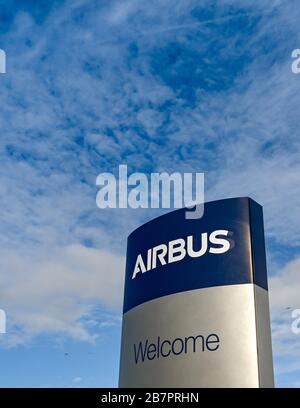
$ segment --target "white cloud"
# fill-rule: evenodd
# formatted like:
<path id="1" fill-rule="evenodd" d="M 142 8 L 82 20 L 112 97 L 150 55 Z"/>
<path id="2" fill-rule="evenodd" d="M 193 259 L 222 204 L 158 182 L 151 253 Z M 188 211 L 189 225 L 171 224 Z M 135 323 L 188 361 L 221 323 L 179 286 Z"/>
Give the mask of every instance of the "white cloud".
<path id="1" fill-rule="evenodd" d="M 107 19 L 110 23 L 115 24 L 124 23 L 125 20 L 129 17 L 132 12 L 136 11 L 136 10 L 138 3 L 136 0 L 124 0 L 121 2 L 112 2 L 112 6 L 111 7 L 107 13 Z"/>
<path id="2" fill-rule="evenodd" d="M 123 258 L 107 251 L 84 247 L 80 245 L 71 245 L 58 250 L 51 248 L 40 253 L 25 253 L 13 251 L 1 252 L 0 276 L 1 280 L 1 307 L 7 312 L 7 335 L 3 336 L 4 344 L 12 345 L 42 334 L 67 335 L 81 340 L 92 341 L 96 332 L 91 330 L 96 324 L 98 329 L 103 325 L 113 324 L 116 320 L 116 316 L 120 314 L 122 302 L 124 267 Z M 99 308 L 108 312 L 106 316 L 94 309 Z M 91 323 L 92 315 L 95 320 Z M 36 248 L 37 252 L 41 250 Z"/>
<path id="3" fill-rule="evenodd" d="M 272 319 L 272 335 L 276 372 L 278 376 L 300 371 L 300 334 L 293 333 L 292 328 L 292 324 L 295 319 L 292 315 L 293 310 L 300 308 L 300 257 L 291 261 L 274 276 L 269 279 L 269 288 Z"/>
<path id="4" fill-rule="evenodd" d="M 270 278 L 270 295 L 271 299 L 272 307 L 276 309 L 282 309 L 288 307 L 292 307 L 293 309 L 300 308 L 300 257 L 289 262 L 279 273 L 274 276 Z"/>

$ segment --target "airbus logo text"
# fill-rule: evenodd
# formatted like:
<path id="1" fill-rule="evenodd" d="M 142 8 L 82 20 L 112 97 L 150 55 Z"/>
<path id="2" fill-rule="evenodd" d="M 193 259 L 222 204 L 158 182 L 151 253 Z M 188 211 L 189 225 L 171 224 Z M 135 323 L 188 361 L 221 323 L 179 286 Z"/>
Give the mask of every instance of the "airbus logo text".
<path id="1" fill-rule="evenodd" d="M 163 243 L 147 250 L 147 255 L 143 257 L 140 253 L 136 259 L 134 270 L 132 276 L 132 280 L 140 273 L 144 273 L 154 269 L 158 266 L 180 261 L 184 259 L 187 256 L 194 258 L 200 257 L 204 255 L 208 252 L 212 254 L 223 254 L 233 247 L 233 241 L 228 237 L 232 234 L 227 230 L 221 229 L 213 231 L 209 234 L 206 232 L 200 234 L 200 239 L 201 243 L 199 247 L 195 249 L 195 242 L 197 242 L 199 238 L 195 239 L 194 235 L 190 235 L 185 238 L 180 238 L 170 241 L 166 244 Z"/>

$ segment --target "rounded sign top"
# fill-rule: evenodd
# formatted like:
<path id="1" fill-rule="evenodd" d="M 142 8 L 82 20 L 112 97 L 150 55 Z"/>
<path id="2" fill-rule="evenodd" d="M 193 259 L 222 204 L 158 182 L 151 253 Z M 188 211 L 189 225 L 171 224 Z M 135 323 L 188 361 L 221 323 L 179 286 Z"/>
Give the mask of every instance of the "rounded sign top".
<path id="1" fill-rule="evenodd" d="M 232 198 L 205 203 L 203 217 L 199 219 L 185 219 L 186 209 L 180 209 L 161 216 L 152 220 L 141 226 L 131 233 L 128 238 L 124 300 L 124 313 L 136 306 L 147 301 L 175 293 L 201 288 L 248 283 L 255 283 L 267 290 L 267 281 L 265 259 L 262 207 L 250 198 Z"/>

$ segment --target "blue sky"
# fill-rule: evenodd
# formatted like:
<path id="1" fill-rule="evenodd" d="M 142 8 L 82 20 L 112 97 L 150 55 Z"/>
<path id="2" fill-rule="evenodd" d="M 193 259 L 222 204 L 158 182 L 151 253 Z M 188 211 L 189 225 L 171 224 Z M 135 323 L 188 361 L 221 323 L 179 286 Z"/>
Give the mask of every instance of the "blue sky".
<path id="1" fill-rule="evenodd" d="M 264 206 L 270 288 L 276 385 L 300 387 L 300 336 L 291 332 L 291 311 L 287 307 L 300 308 L 300 215 L 300 147 L 299 136 L 300 76 L 291 72 L 291 51 L 300 47 L 299 19 L 300 9 L 297 0 L 262 0 L 258 3 L 247 0 L 177 0 L 152 0 L 94 1 L 90 0 L 54 1 L 0 1 L 0 47 L 7 53 L 7 73 L 0 76 L 1 101 L 0 120 L 0 193 L 2 210 L 0 216 L 0 307 L 7 311 L 8 333 L 0 337 L 0 386 L 112 386 L 117 384 L 125 246 L 125 236 L 141 223 L 158 215 L 155 210 L 99 210 L 96 206 L 96 176 L 101 172 L 116 172 L 119 164 L 128 164 L 130 171 L 205 172 L 206 200 L 235 196 L 251 196 Z"/>

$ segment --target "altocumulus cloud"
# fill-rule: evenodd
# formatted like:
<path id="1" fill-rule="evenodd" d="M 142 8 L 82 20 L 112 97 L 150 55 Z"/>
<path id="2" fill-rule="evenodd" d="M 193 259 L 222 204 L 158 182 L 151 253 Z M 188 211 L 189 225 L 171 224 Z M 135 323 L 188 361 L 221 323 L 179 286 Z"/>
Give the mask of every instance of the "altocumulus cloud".
<path id="1" fill-rule="evenodd" d="M 300 163 L 298 119 L 300 77 L 291 73 L 291 50 L 300 46 L 299 23 L 300 11 L 296 1 L 260 1 L 258 5 L 249 0 L 193 1 L 139 1 L 105 2 L 77 0 L 53 3 L 52 7 L 32 9 L 24 6 L 2 28 L 1 38 L 8 56 L 7 74 L 1 77 L 1 190 L 0 241 L 2 250 L 1 291 L 8 314 L 17 328 L 16 342 L 22 342 L 44 332 L 66 333 L 82 340 L 94 339 L 88 320 L 99 306 L 110 313 L 111 322 L 119 315 L 123 272 L 124 239 L 130 230 L 158 213 L 115 210 L 111 213 L 97 210 L 95 204 L 95 176 L 102 171 L 116 171 L 119 163 L 128 163 L 131 171 L 204 171 L 206 175 L 207 199 L 238 195 L 250 195 L 264 205 L 274 321 L 274 352 L 278 371 L 287 369 L 286 359 L 292 359 L 299 344 L 299 337 L 290 335 L 289 316 L 283 310 L 292 298 L 297 308 L 296 288 L 300 283 L 298 270 L 299 249 Z M 296 371 L 300 368 L 297 361 L 289 369 Z M 111 323 L 105 318 L 101 327 Z"/>

